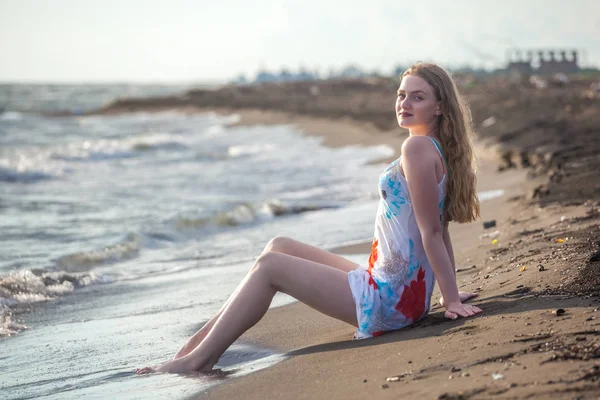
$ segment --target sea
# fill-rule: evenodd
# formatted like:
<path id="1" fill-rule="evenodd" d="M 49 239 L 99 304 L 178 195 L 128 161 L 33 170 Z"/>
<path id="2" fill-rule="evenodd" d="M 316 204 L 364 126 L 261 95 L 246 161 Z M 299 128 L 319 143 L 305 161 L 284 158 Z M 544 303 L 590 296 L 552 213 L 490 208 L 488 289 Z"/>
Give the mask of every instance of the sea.
<path id="1" fill-rule="evenodd" d="M 239 116 L 171 111 L 100 116 L 91 112 L 119 98 L 182 94 L 190 85 L 83 85 L 0 84 L 0 107 L 7 106 L 0 114 L 0 399 L 82 399 L 193 398 L 211 386 L 269 366 L 285 357 L 270 349 L 237 341 L 223 356 L 216 367 L 224 373 L 194 378 L 172 375 L 135 376 L 135 369 L 169 360 L 188 337 L 215 313 L 236 287 L 271 238 L 284 235 L 325 249 L 371 239 L 378 199 L 377 182 L 383 165 L 376 161 L 394 154 L 389 146 L 328 148 L 322 144 L 322 138 L 305 134 L 292 125 L 238 126 Z M 278 293 L 271 307 L 291 303 L 294 299 Z M 367 255 L 349 255 L 354 262 L 365 263 Z"/>

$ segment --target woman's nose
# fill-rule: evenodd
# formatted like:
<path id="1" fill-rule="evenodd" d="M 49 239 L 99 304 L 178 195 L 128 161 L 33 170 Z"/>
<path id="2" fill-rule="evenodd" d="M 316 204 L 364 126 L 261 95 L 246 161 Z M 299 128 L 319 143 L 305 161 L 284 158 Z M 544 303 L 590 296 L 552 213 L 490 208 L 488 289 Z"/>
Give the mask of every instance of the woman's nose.
<path id="1" fill-rule="evenodd" d="M 408 97 L 406 97 L 406 98 L 400 101 L 400 107 L 403 109 L 409 109 L 410 107 L 410 103 Z"/>

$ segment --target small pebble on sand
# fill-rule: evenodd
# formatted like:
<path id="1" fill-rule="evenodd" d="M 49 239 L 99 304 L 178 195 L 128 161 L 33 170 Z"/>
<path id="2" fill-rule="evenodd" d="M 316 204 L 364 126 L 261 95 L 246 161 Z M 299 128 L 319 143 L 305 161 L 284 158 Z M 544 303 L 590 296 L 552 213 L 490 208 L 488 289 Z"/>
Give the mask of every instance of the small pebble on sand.
<path id="1" fill-rule="evenodd" d="M 504 379 L 504 375 L 497 373 L 493 373 L 492 376 L 493 380 L 497 380 Z"/>

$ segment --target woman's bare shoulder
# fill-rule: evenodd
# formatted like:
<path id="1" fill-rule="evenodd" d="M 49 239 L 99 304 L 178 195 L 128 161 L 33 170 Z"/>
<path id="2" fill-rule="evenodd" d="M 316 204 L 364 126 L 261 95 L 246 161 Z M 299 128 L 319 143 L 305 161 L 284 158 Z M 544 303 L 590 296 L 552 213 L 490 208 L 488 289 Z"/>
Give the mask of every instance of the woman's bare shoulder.
<path id="1" fill-rule="evenodd" d="M 435 155 L 434 149 L 430 138 L 423 136 L 409 136 L 403 143 L 401 149 L 402 154 L 403 158 L 414 159 L 419 159 L 425 156 L 426 157 L 430 155 Z"/>

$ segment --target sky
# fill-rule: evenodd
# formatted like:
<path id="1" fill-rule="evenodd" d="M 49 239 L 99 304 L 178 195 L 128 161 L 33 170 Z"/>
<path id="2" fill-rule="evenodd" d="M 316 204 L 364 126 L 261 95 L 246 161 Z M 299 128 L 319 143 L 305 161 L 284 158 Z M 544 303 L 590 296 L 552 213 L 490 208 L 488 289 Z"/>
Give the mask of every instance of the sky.
<path id="1" fill-rule="evenodd" d="M 299 0 L 161 0 L 0 0 L 0 82 L 151 82 L 172 83 L 225 81 L 242 74 L 252 79 L 259 70 L 280 71 L 283 67 L 295 72 L 300 67 L 323 73 L 352 64 L 367 70 L 390 73 L 396 64 L 407 65 L 416 61 L 432 61 L 447 67 L 466 65 L 490 68 L 504 66 L 507 48 L 576 48 L 586 52 L 582 56 L 583 65 L 600 67 L 600 0 L 504 0 L 500 2 L 488 0 L 367 1 Z"/>

